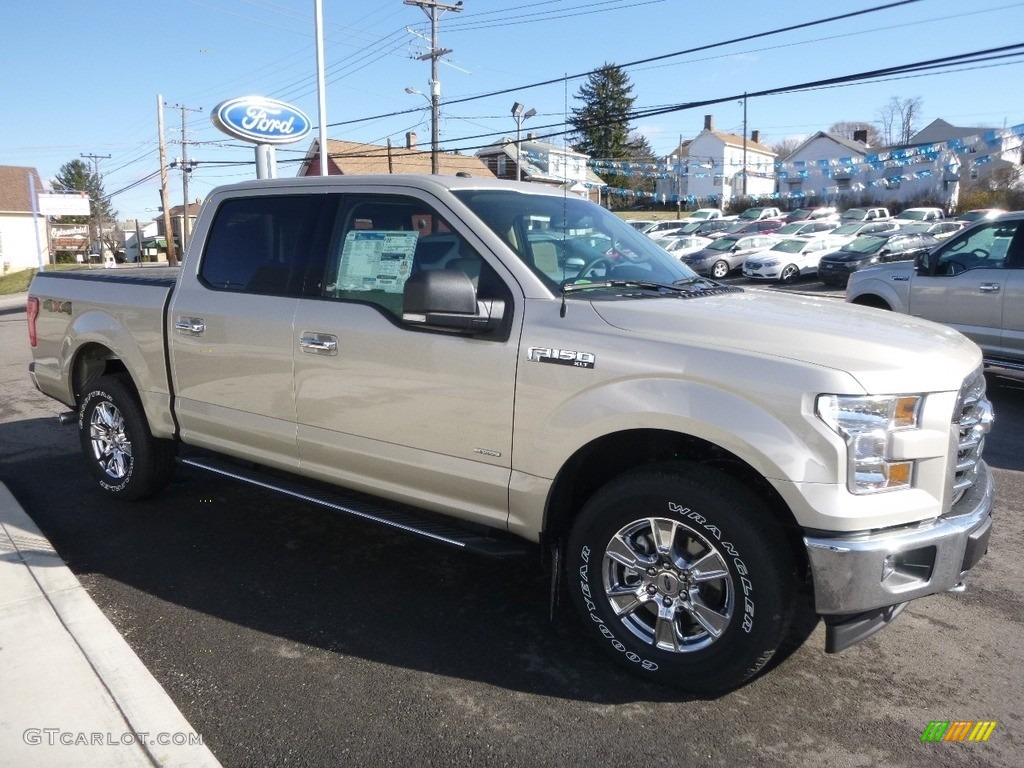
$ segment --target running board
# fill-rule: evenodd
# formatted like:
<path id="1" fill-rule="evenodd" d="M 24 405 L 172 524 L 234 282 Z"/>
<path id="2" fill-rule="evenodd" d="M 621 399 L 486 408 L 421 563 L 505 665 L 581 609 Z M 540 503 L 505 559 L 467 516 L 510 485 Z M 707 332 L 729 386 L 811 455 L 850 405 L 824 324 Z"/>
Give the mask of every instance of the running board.
<path id="1" fill-rule="evenodd" d="M 180 463 L 259 487 L 424 538 L 445 545 L 495 558 L 521 557 L 530 551 L 529 544 L 512 538 L 494 538 L 453 525 L 423 519 L 407 512 L 374 503 L 338 488 L 324 488 L 305 483 L 300 479 L 291 480 L 209 456 L 195 457 L 179 457 Z"/>

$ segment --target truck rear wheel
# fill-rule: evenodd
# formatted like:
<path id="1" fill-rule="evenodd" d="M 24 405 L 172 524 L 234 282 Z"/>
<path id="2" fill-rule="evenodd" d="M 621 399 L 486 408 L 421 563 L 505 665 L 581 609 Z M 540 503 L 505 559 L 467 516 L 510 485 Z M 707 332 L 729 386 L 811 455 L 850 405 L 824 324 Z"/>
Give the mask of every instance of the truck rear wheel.
<path id="1" fill-rule="evenodd" d="M 647 678 L 703 694 L 732 688 L 751 678 L 771 659 L 786 635 L 793 616 L 797 592 L 795 571 L 788 547 L 764 504 L 746 489 L 715 469 L 686 464 L 634 470 L 608 483 L 587 501 L 570 535 L 566 562 L 569 590 L 589 632 L 621 665 Z"/>
<path id="2" fill-rule="evenodd" d="M 79 412 L 79 434 L 82 451 L 91 472 L 103 490 L 114 497 L 126 500 L 136 500 L 151 495 L 165 486 L 173 476 L 175 447 L 172 441 L 155 438 L 151 433 L 141 405 L 135 392 L 122 375 L 101 376 L 88 384 L 81 397 Z"/>

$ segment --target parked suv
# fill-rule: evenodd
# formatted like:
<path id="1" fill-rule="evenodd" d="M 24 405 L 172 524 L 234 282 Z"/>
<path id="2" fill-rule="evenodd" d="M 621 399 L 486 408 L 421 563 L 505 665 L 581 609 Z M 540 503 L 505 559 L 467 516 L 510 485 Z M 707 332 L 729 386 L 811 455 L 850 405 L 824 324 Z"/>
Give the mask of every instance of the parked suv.
<path id="1" fill-rule="evenodd" d="M 916 207 L 906 209 L 897 214 L 894 218 L 898 221 L 933 221 L 945 219 L 945 215 L 942 209 L 934 207 Z"/>
<path id="2" fill-rule="evenodd" d="M 887 208 L 881 207 L 873 207 L 871 208 L 852 208 L 844 212 L 841 216 L 842 222 L 853 221 L 872 221 L 878 219 L 886 219 L 890 218 L 890 213 Z"/>
<path id="3" fill-rule="evenodd" d="M 934 237 L 927 234 L 902 232 L 898 230 L 894 232 L 860 236 L 837 251 L 824 256 L 819 263 L 818 276 L 825 284 L 836 285 L 845 288 L 851 273 L 869 266 L 880 263 L 912 260 L 919 254 L 926 252 L 938 244 Z"/>

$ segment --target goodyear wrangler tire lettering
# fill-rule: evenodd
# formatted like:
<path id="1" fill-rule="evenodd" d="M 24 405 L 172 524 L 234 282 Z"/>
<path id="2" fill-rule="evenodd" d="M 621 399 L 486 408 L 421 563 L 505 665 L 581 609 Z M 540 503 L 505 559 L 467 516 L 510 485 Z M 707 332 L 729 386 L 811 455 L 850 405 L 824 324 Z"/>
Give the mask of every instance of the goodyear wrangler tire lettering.
<path id="1" fill-rule="evenodd" d="M 151 433 L 140 402 L 126 377 L 115 375 L 100 377 L 89 383 L 80 400 L 78 426 L 82 452 L 92 474 L 102 490 L 114 497 L 127 500 L 142 499 L 168 484 L 174 469 L 174 445 L 171 441 L 155 439 Z"/>
<path id="2" fill-rule="evenodd" d="M 707 692 L 730 688 L 745 682 L 766 664 L 782 642 L 793 615 L 797 590 L 795 569 L 786 543 L 764 504 L 750 492 L 715 469 L 680 463 L 635 470 L 616 478 L 595 493 L 582 508 L 570 535 L 566 569 L 579 577 L 569 582 L 572 597 L 594 639 L 621 664 L 643 675 L 692 691 Z"/>

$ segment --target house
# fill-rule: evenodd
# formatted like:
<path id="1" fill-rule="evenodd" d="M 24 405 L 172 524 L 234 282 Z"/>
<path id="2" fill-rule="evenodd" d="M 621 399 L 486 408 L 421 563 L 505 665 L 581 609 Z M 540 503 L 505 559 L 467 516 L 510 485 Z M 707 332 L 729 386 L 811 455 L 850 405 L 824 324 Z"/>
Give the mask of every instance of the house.
<path id="1" fill-rule="evenodd" d="M 853 140 L 820 130 L 805 140 L 780 162 L 777 172 L 778 194 L 783 201 L 816 197 L 821 200 L 853 190 L 858 183 L 863 181 L 858 172 L 865 164 L 865 158 L 869 150 L 866 143 L 867 131 L 857 131 Z"/>
<path id="2" fill-rule="evenodd" d="M 961 182 L 983 178 L 1000 169 L 1014 169 L 1019 179 L 1022 161 L 1021 138 L 1024 125 L 1007 130 L 972 127 L 956 127 L 938 118 L 911 137 L 907 144 L 884 147 L 868 147 L 861 136 L 852 142 L 824 132 L 816 133 L 780 162 L 777 168 L 779 195 L 783 200 L 816 197 L 817 201 L 835 203 L 843 196 L 858 195 L 897 210 L 925 199 L 950 209 L 956 207 Z"/>
<path id="3" fill-rule="evenodd" d="M 143 236 L 143 250 L 145 255 L 147 250 L 159 261 L 166 261 L 166 235 L 163 215 L 155 219 L 157 230 L 154 237 Z M 185 204 L 169 208 L 173 238 L 177 248 L 177 255 L 180 260 L 184 250 L 182 243 L 187 248 L 188 238 L 183 237 L 184 218 Z M 198 201 L 188 204 L 188 232 L 190 237 L 195 228 L 195 224 L 202 206 L 202 201 Z M 159 250 L 158 254 L 151 253 L 155 249 Z"/>
<path id="4" fill-rule="evenodd" d="M 33 215 L 33 209 L 30 182 L 38 194 L 44 190 L 39 175 L 35 168 L 15 166 L 0 166 L 0 275 L 35 267 L 42 263 L 49 263 L 47 234 L 45 217 Z"/>
<path id="5" fill-rule="evenodd" d="M 518 147 L 514 140 L 505 138 L 478 151 L 476 155 L 497 178 L 517 180 L 543 184 L 564 190 L 599 203 L 604 181 L 588 167 L 589 156 L 561 146 L 537 140 L 530 134 Z"/>
<path id="6" fill-rule="evenodd" d="M 386 146 L 328 139 L 327 144 L 328 151 L 327 164 L 328 175 L 378 174 L 431 174 L 431 152 L 417 149 L 417 137 L 414 131 L 406 135 L 406 148 Z M 438 155 L 439 175 L 468 174 L 475 177 L 493 178 L 494 174 L 477 157 L 443 152 Z M 319 141 L 314 138 L 296 176 L 319 176 Z"/>
<path id="7" fill-rule="evenodd" d="M 674 163 L 670 163 L 669 178 L 662 180 L 661 190 L 656 189 L 656 194 L 665 194 L 667 199 L 673 199 L 670 195 L 696 200 L 713 199 L 720 202 L 746 196 L 753 197 L 773 196 L 776 190 L 774 167 L 776 157 L 774 151 L 759 142 L 759 131 L 752 131 L 749 139 L 734 134 L 715 131 L 713 115 L 705 115 L 703 130 L 685 145 L 681 144 Z"/>
<path id="8" fill-rule="evenodd" d="M 121 228 L 124 239 L 124 261 L 131 263 L 136 263 L 144 260 L 149 261 L 166 261 L 166 240 L 160 236 L 162 217 L 158 220 L 143 223 L 137 219 L 122 221 Z"/>

